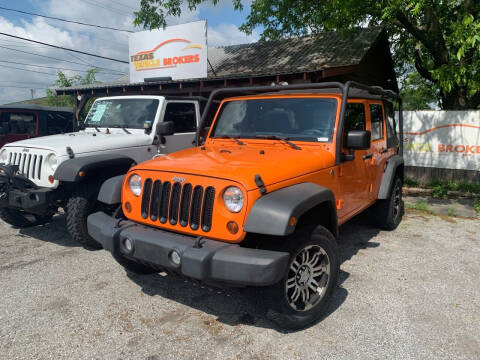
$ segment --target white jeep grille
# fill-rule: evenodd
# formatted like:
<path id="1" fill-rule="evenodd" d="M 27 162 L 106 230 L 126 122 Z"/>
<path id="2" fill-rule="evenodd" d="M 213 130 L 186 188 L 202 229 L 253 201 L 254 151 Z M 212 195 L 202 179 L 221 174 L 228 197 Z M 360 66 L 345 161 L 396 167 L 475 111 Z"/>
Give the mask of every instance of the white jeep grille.
<path id="1" fill-rule="evenodd" d="M 20 168 L 18 172 L 22 174 L 38 186 L 52 188 L 56 188 L 58 185 L 58 180 L 55 180 L 52 184 L 48 179 L 49 175 L 53 175 L 53 171 L 46 164 L 47 156 L 53 152 L 51 150 L 17 147 L 6 147 L 7 151 L 6 163 L 10 165 L 16 165 Z"/>
<path id="2" fill-rule="evenodd" d="M 10 152 L 8 156 L 8 164 L 19 165 L 19 172 L 23 174 L 28 178 L 32 180 L 39 180 L 41 177 L 41 173 L 43 160 L 43 156 L 41 155 L 26 153 L 14 152 Z"/>

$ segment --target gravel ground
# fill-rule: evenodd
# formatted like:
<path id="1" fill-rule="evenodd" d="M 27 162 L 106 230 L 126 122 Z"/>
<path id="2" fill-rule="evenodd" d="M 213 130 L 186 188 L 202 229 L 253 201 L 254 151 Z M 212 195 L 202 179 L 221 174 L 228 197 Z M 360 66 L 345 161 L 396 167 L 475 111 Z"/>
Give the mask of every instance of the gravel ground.
<path id="1" fill-rule="evenodd" d="M 64 219 L 57 216 L 51 224 L 39 228 L 18 230 L 0 223 L 0 359 L 9 359 L 232 359 L 480 359 L 480 221 L 439 217 L 409 211 L 401 225 L 395 232 L 380 232 L 364 225 L 364 219 L 356 219 L 341 228 L 342 262 L 339 287 L 335 291 L 332 304 L 323 320 L 305 330 L 287 333 L 280 330 L 267 318 L 260 297 L 251 289 L 215 289 L 171 275 L 127 276 L 106 251 L 87 251 L 71 242 L 64 229 Z"/>

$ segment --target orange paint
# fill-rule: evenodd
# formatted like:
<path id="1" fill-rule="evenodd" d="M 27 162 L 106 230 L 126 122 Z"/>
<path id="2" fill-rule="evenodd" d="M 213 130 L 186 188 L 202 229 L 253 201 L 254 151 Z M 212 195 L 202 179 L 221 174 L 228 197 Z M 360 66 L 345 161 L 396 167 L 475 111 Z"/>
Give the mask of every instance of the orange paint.
<path id="1" fill-rule="evenodd" d="M 174 38 L 162 42 L 155 47 L 151 50 L 146 51 L 142 51 L 135 54 L 136 55 L 140 55 L 154 52 L 164 45 L 165 45 L 172 42 L 183 42 L 190 43 L 190 41 L 185 39 L 178 38 Z"/>
<path id="2" fill-rule="evenodd" d="M 465 124 L 451 123 L 453 124 L 448 124 L 442 125 L 435 127 L 429 129 L 422 132 L 405 132 L 405 135 L 424 135 L 428 133 L 442 128 L 453 127 L 464 127 L 471 128 L 480 129 L 480 126 L 475 125 Z"/>
<path id="3" fill-rule="evenodd" d="M 291 185 L 308 182 L 320 185 L 329 189 L 334 193 L 340 225 L 372 204 L 376 199 L 386 160 L 389 154 L 380 154 L 380 150 L 385 148 L 385 139 L 377 141 L 369 150 L 356 150 L 355 160 L 343 162 L 339 165 L 335 164 L 337 131 L 341 104 L 341 94 L 309 93 L 247 96 L 225 99 L 221 102 L 213 121 L 210 132 L 203 146 L 184 150 L 153 159 L 135 166 L 129 172 L 125 178 L 122 191 L 122 201 L 125 216 L 130 220 L 147 225 L 193 236 L 203 236 L 213 239 L 235 243 L 241 242 L 247 235 L 243 228 L 252 207 L 262 195 L 255 181 L 255 175 L 260 174 L 266 189 L 267 194 Z M 209 138 L 221 108 L 228 101 L 272 98 L 277 99 L 306 98 L 327 98 L 337 100 L 334 134 L 330 143 L 299 141 L 292 141 L 302 149 L 296 150 L 279 140 L 241 138 L 245 145 L 241 146 L 231 139 Z M 161 223 L 141 216 L 141 208 L 142 196 L 134 196 L 128 186 L 128 178 L 134 173 L 140 175 L 144 185 L 146 178 L 168 182 L 180 181 L 184 184 L 200 185 L 205 189 L 210 186 L 215 188 L 212 225 L 209 231 L 169 223 Z M 230 186 L 236 186 L 242 191 L 244 198 L 243 208 L 237 213 L 229 212 L 224 204 L 223 193 Z M 348 101 L 365 103 L 367 109 L 370 103 L 378 103 L 378 100 L 353 99 Z M 361 158 L 372 150 L 376 158 L 372 163 Z M 233 232 L 231 222 L 238 224 L 239 232 Z M 367 130 L 371 128 L 367 111 Z M 130 204 L 131 213 L 125 207 L 126 201 Z"/>

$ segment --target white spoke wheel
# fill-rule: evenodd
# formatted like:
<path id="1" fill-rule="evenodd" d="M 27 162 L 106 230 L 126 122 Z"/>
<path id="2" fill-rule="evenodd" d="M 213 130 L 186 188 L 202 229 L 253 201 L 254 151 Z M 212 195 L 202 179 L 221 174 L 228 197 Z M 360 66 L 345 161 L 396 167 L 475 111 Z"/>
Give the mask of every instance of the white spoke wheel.
<path id="1" fill-rule="evenodd" d="M 291 263 L 285 283 L 285 290 L 288 303 L 293 310 L 298 311 L 306 311 L 312 308 L 322 299 L 325 294 L 330 277 L 331 271 L 330 260 L 325 250 L 320 245 L 309 245 L 300 250 Z"/>

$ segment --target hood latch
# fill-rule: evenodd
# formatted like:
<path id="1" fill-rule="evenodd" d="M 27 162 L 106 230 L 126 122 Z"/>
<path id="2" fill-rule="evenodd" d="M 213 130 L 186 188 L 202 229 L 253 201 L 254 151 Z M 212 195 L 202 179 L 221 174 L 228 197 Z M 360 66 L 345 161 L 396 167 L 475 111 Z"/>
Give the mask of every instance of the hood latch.
<path id="1" fill-rule="evenodd" d="M 263 195 L 267 193 L 267 190 L 263 181 L 260 175 L 256 174 L 254 179 L 255 183 L 258 187 L 261 195 Z"/>

